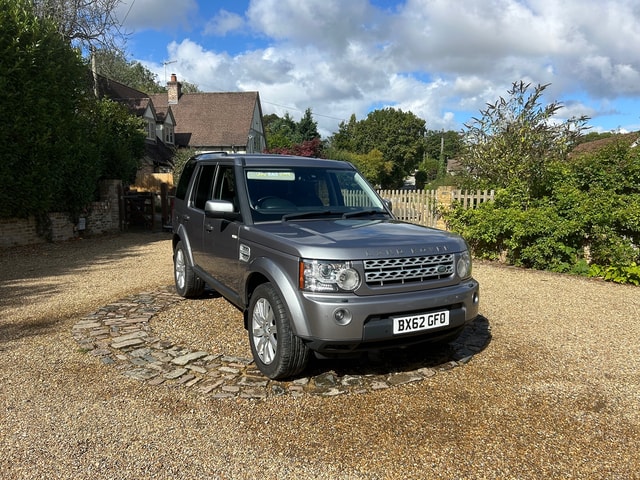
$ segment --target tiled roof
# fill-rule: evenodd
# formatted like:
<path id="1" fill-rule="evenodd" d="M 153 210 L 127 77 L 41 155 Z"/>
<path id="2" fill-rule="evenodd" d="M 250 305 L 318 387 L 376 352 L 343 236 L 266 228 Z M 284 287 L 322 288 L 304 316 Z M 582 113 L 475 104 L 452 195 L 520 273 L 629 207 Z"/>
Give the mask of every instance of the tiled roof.
<path id="1" fill-rule="evenodd" d="M 148 98 L 147 94 L 106 77 L 98 74 L 97 77 L 98 83 L 98 91 L 100 98 L 107 97 L 114 101 L 118 100 L 135 99 Z"/>
<path id="2" fill-rule="evenodd" d="M 632 133 L 620 134 L 615 134 L 609 137 L 583 143 L 576 146 L 570 153 L 570 157 L 571 157 L 586 153 L 593 153 L 617 141 L 624 142 L 630 144 L 638 140 L 640 136 L 640 132 L 630 132 Z"/>
<path id="3" fill-rule="evenodd" d="M 178 103 L 170 105 L 176 124 L 175 135 L 176 143 L 197 148 L 200 147 L 245 146 L 250 132 L 255 106 L 259 101 L 258 92 L 222 92 L 220 93 L 185 93 L 180 96 Z M 149 95 L 152 100 L 157 112 L 165 112 L 168 107 L 168 93 Z"/>

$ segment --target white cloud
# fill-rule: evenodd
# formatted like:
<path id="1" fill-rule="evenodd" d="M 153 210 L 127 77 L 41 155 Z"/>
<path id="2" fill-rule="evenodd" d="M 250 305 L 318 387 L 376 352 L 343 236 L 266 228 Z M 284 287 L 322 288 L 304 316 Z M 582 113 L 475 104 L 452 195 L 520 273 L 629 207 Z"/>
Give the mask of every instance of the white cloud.
<path id="1" fill-rule="evenodd" d="M 223 36 L 229 33 L 240 30 L 245 27 L 245 23 L 243 17 L 235 13 L 229 12 L 225 10 L 221 10 L 218 14 L 211 19 L 206 25 L 203 34 L 208 35 Z"/>
<path id="2" fill-rule="evenodd" d="M 353 112 L 361 120 L 371 108 L 391 105 L 425 118 L 428 128 L 459 128 L 488 103 L 506 95 L 513 82 L 521 80 L 534 84 L 552 84 L 545 92 L 545 100 L 566 102 L 574 110 L 599 119 L 612 109 L 600 108 L 603 101 L 640 95 L 640 35 L 640 7 L 635 0 L 405 0 L 385 9 L 376 8 L 368 0 L 251 0 L 243 14 L 219 10 L 203 28 L 204 37 L 181 38 L 168 45 L 167 58 L 178 59 L 175 69 L 183 79 L 199 85 L 202 90 L 259 90 L 267 114 L 287 106 L 294 117 L 299 117 L 307 107 L 312 109 L 321 129 L 336 131 L 339 119 L 348 120 Z M 167 10 L 174 12 L 171 22 L 185 22 L 196 10 L 195 0 L 137 0 L 128 22 L 145 22 L 147 28 L 169 25 Z M 225 55 L 224 40 L 240 33 L 247 46 Z M 162 74 L 163 65 L 154 65 L 157 73 Z M 209 45 L 206 36 L 215 38 Z"/>
<path id="3" fill-rule="evenodd" d="M 117 9 L 116 16 L 122 22 L 124 22 L 125 29 L 129 31 L 138 31 L 142 29 L 169 30 L 180 28 L 189 29 L 190 20 L 196 13 L 198 9 L 198 5 L 196 0 L 123 0 Z"/>

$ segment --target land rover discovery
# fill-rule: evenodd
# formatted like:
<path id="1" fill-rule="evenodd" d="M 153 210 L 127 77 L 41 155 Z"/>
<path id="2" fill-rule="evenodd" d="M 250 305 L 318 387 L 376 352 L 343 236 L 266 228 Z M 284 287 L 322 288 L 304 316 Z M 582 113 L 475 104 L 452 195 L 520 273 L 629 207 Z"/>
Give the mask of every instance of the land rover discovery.
<path id="1" fill-rule="evenodd" d="M 185 165 L 176 190 L 173 215 L 173 251 L 176 292 L 185 297 L 198 297 L 207 284 L 243 312 L 250 346 L 257 367 L 270 379 L 293 377 L 304 370 L 312 352 L 321 357 L 343 355 L 434 340 L 450 340 L 478 315 L 479 285 L 472 277 L 470 254 L 465 241 L 458 235 L 397 220 L 389 207 L 351 163 L 340 161 L 289 156 L 206 153 L 194 156 Z"/>

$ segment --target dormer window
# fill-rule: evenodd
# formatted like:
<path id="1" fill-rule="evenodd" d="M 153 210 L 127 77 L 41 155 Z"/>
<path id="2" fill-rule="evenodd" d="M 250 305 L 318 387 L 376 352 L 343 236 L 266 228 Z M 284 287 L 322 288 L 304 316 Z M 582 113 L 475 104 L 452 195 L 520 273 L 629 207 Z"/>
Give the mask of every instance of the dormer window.
<path id="1" fill-rule="evenodd" d="M 147 140 L 151 140 L 155 141 L 156 135 L 156 127 L 155 122 L 151 120 L 147 120 L 147 124 L 146 135 Z"/>
<path id="2" fill-rule="evenodd" d="M 164 141 L 168 144 L 174 144 L 174 130 L 172 125 L 169 125 L 165 124 L 164 128 L 165 132 Z"/>

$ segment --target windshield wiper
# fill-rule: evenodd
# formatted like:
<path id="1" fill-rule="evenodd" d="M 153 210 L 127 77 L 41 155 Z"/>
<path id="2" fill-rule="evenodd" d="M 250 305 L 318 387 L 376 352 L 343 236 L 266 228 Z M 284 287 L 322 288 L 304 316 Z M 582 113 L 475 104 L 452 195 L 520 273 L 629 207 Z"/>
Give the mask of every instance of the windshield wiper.
<path id="1" fill-rule="evenodd" d="M 344 219 L 351 218 L 362 216 L 368 216 L 372 215 L 381 214 L 386 215 L 386 212 L 379 210 L 358 210 L 360 211 L 346 212 L 342 215 L 343 220 Z"/>
<path id="2" fill-rule="evenodd" d="M 336 211 L 326 210 L 320 211 L 312 211 L 296 213 L 292 213 L 283 215 L 282 220 L 285 221 L 296 219 L 317 218 L 332 215 L 338 215 L 341 213 Z"/>

